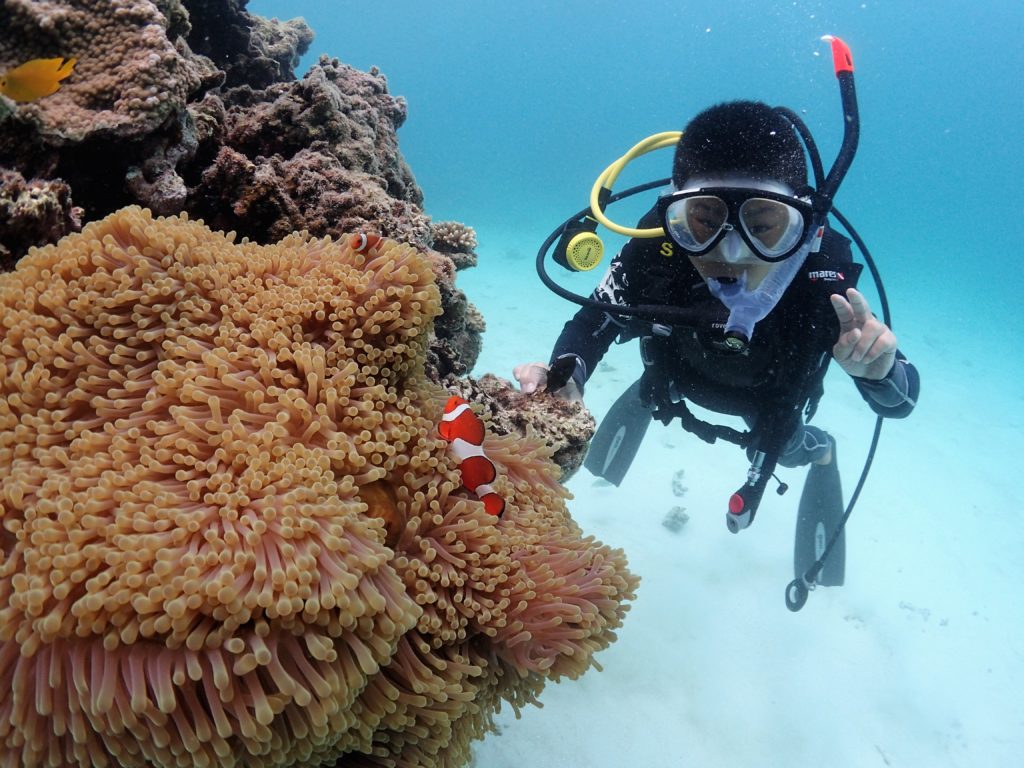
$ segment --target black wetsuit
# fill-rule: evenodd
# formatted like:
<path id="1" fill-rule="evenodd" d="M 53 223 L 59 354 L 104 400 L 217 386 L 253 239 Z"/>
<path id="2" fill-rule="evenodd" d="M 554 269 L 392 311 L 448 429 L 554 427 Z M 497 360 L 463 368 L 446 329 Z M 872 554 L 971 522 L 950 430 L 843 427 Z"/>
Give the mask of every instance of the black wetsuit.
<path id="1" fill-rule="evenodd" d="M 810 254 L 773 310 L 756 325 L 746 352 L 727 351 L 723 334 L 727 310 L 710 292 L 684 252 L 666 238 L 631 239 L 613 260 L 601 284 L 594 290 L 593 299 L 608 303 L 627 305 L 666 305 L 694 309 L 699 319 L 694 326 L 658 325 L 611 314 L 596 308 L 584 307 L 565 325 L 552 353 L 552 361 L 569 354 L 578 358 L 573 378 L 580 390 L 614 339 L 640 338 L 647 394 L 656 406 L 669 407 L 682 398 L 716 412 L 740 416 L 754 429 L 750 445 L 775 452 L 784 466 L 802 465 L 825 454 L 828 444 L 821 430 L 804 425 L 822 393 L 822 381 L 840 330 L 829 296 L 856 285 L 862 266 L 853 262 L 848 239 L 827 229 L 819 253 Z M 872 410 L 885 417 L 904 418 L 913 409 L 919 387 L 918 373 L 900 352 L 890 375 L 878 382 L 853 377 L 856 386 Z M 658 226 L 653 209 L 637 225 L 642 228 Z"/>

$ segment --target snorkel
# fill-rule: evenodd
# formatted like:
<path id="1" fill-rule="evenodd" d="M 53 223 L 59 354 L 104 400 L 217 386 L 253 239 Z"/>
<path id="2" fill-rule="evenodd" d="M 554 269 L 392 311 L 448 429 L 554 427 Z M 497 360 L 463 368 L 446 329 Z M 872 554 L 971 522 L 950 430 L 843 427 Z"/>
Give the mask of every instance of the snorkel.
<path id="1" fill-rule="evenodd" d="M 852 56 L 848 47 L 841 39 L 826 34 L 821 40 L 831 43 L 835 73 L 839 82 L 844 118 L 844 136 L 840 150 L 826 179 L 820 179 L 820 162 L 814 164 L 817 189 L 809 192 L 814 213 L 814 223 L 809 232 L 807 241 L 798 251 L 783 262 L 776 264 L 772 272 L 753 290 L 746 290 L 745 275 L 739 280 L 728 284 L 713 278 L 706 281 L 712 294 L 731 310 L 725 326 L 725 345 L 737 351 L 745 349 L 753 333 L 755 325 L 773 309 L 798 272 L 809 254 L 819 252 L 827 218 L 832 209 L 834 196 L 851 165 L 859 142 L 859 116 L 853 78 Z M 798 124 L 789 110 L 776 109 L 799 130 Z M 800 132 L 806 143 L 809 135 Z M 811 155 L 817 157 L 816 149 Z"/>
<path id="2" fill-rule="evenodd" d="M 818 186 L 816 195 L 812 195 L 817 209 L 821 212 L 823 219 L 831 210 L 835 194 L 851 165 L 859 142 L 859 114 L 854 83 L 852 55 L 848 46 L 840 39 L 831 35 L 825 35 L 821 39 L 831 44 L 834 69 L 839 85 L 844 117 L 844 136 L 840 150 L 824 182 L 817 180 Z M 816 166 L 816 174 L 820 172 L 820 166 Z M 795 122 L 799 130 L 802 126 Z"/>
<path id="3" fill-rule="evenodd" d="M 852 56 L 846 44 L 838 38 L 826 34 L 822 39 L 831 43 L 836 77 L 839 81 L 844 115 L 844 137 L 840 151 L 827 176 L 823 180 L 820 158 L 806 128 L 796 116 L 787 110 L 778 110 L 796 126 L 808 147 L 818 188 L 810 193 L 814 216 L 814 225 L 811 231 L 810 240 L 799 253 L 801 264 L 809 252 L 817 252 L 820 248 L 827 216 L 832 210 L 834 197 L 853 160 L 859 138 L 859 120 L 853 78 Z M 758 449 L 749 469 L 747 482 L 730 498 L 726 520 L 729 530 L 735 533 L 750 525 L 758 508 L 768 480 L 775 468 L 777 457 Z M 736 310 L 731 306 L 730 323 L 737 309 L 746 312 L 748 304 L 753 304 L 758 290 L 736 302 Z M 749 310 L 752 316 L 760 307 L 754 306 Z M 766 282 L 777 276 L 773 274 L 766 278 Z"/>
<path id="4" fill-rule="evenodd" d="M 826 35 L 821 39 L 831 44 L 835 73 L 839 81 L 844 119 L 844 134 L 841 148 L 827 176 L 823 172 L 819 154 L 809 131 L 797 115 L 786 108 L 775 109 L 796 128 L 804 142 L 814 170 L 816 188 L 807 191 L 815 217 L 806 243 L 750 292 L 743 284 L 709 281 L 709 288 L 729 310 L 728 318 L 722 318 L 726 328 L 726 346 L 737 352 L 746 349 L 756 323 L 770 312 L 809 254 L 818 251 L 834 197 L 853 160 L 859 138 L 859 119 L 853 77 L 852 57 L 846 44 L 837 37 Z M 555 282 L 547 272 L 546 257 L 553 243 L 559 241 L 554 256 L 555 261 L 570 271 L 586 271 L 599 265 L 604 249 L 596 230 L 598 224 L 626 237 L 639 238 L 667 237 L 663 227 L 641 229 L 622 226 L 608 218 L 604 210 L 612 203 L 643 191 L 672 184 L 668 178 L 637 186 L 617 194 L 612 194 L 612 186 L 626 165 L 634 159 L 657 149 L 676 147 L 682 132 L 668 131 L 653 135 L 636 144 L 600 174 L 591 189 L 590 205 L 565 221 L 543 243 L 537 255 L 536 268 L 541 281 L 556 294 L 580 306 L 597 308 L 615 316 L 633 317 L 664 326 L 692 326 L 707 320 L 706 314 L 668 305 L 623 305 L 600 301 L 574 293 Z"/>

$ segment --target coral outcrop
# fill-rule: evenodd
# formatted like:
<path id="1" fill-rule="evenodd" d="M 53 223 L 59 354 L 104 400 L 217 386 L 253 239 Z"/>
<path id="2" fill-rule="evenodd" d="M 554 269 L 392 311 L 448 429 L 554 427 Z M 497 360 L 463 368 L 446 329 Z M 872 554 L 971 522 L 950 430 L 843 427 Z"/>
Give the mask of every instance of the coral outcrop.
<path id="1" fill-rule="evenodd" d="M 294 79 L 294 72 L 301 56 L 313 41 L 313 32 L 301 18 L 282 22 L 249 14 L 245 11 L 247 0 L 163 0 L 160 4 L 168 18 L 180 22 L 170 24 L 168 32 L 172 39 L 183 36 L 191 51 L 209 59 L 223 72 L 226 84 L 232 87 L 243 84 L 256 88 L 263 88 L 273 83 Z"/>
<path id="2" fill-rule="evenodd" d="M 421 210 L 422 194 L 398 150 L 396 130 L 406 119 L 406 102 L 388 95 L 386 81 L 379 73 L 364 73 L 323 56 L 302 80 L 272 85 L 257 94 L 245 86 L 225 94 L 224 142 L 202 172 L 188 210 L 213 224 L 230 223 L 232 229 L 263 242 L 274 241 L 285 233 L 304 229 L 317 236 L 368 228 L 383 235 L 425 245 L 429 237 L 429 220 Z"/>
<path id="3" fill-rule="evenodd" d="M 69 186 L 60 181 L 27 180 L 18 173 L 0 168 L 0 230 L 3 234 L 0 244 L 0 272 L 13 268 L 16 254 L 25 253 L 29 247 L 53 242 L 65 235 L 79 230 L 81 226 L 81 210 L 72 206 Z"/>
<path id="4" fill-rule="evenodd" d="M 48 4 L 13 0 L 0 6 L 0 71 L 37 56 L 70 55 L 79 59 L 74 73 L 53 96 L 0 111 L 0 163 L 26 177 L 65 181 L 88 221 L 135 202 L 164 215 L 183 211 L 265 243 L 295 231 L 335 235 L 371 224 L 379 233 L 426 245 L 430 222 L 420 209 L 423 197 L 399 151 L 396 131 L 406 118 L 405 101 L 388 93 L 386 79 L 375 70 L 365 74 L 325 57 L 299 82 L 292 71 L 313 37 L 303 21 L 279 22 L 248 15 L 241 0 L 162 0 L 158 2 L 76 0 Z"/>
<path id="5" fill-rule="evenodd" d="M 476 233 L 473 228 L 456 221 L 432 222 L 431 229 L 432 247 L 438 251 L 451 256 L 458 269 L 463 269 L 476 266 L 478 262 L 476 251 L 478 244 Z"/>
<path id="6" fill-rule="evenodd" d="M 567 511 L 550 449 L 538 439 L 488 433 L 484 447 L 500 473 L 494 485 L 508 505 L 498 521 L 467 491 L 436 427 L 447 393 L 425 377 L 426 339 L 441 306 L 431 261 L 414 247 L 387 240 L 364 255 L 342 242 L 293 234 L 270 246 L 234 240 L 183 217 L 159 218 L 129 207 L 24 257 L 0 283 L 0 764 L 26 766 L 317 766 L 459 766 L 468 762 L 470 741 L 485 732 L 502 701 L 516 708 L 534 700 L 546 681 L 581 675 L 613 638 L 636 584 L 621 553 L 584 536 Z"/>
<path id="7" fill-rule="evenodd" d="M 552 459 L 561 469 L 561 483 L 567 482 L 583 464 L 590 440 L 594 435 L 596 424 L 594 417 L 582 402 L 572 402 L 544 393 L 525 395 L 508 381 L 492 374 L 485 374 L 478 379 L 470 377 L 446 380 L 446 386 L 471 402 L 477 402 L 488 417 L 496 434 L 538 438 L 551 451 Z"/>

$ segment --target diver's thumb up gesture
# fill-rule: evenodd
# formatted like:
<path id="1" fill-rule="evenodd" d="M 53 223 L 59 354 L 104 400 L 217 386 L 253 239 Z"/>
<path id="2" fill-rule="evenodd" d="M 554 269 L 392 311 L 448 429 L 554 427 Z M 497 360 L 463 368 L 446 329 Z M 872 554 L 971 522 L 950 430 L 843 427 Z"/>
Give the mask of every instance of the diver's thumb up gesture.
<path id="1" fill-rule="evenodd" d="M 898 341 L 889 327 L 873 315 L 865 297 L 855 289 L 849 288 L 845 297 L 840 294 L 833 294 L 830 299 L 840 325 L 839 338 L 833 348 L 833 357 L 848 374 L 865 379 L 879 380 L 886 376 L 894 364 Z"/>

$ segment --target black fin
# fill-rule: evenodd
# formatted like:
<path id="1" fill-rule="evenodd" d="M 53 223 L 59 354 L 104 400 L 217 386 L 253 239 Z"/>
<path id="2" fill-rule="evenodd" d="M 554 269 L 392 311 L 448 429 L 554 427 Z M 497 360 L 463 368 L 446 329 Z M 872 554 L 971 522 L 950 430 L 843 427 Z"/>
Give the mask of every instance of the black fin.
<path id="1" fill-rule="evenodd" d="M 652 419 L 650 407 L 640 401 L 640 381 L 638 380 L 619 396 L 602 421 L 590 444 L 584 465 L 591 473 L 618 486 L 626 475 Z"/>
<path id="2" fill-rule="evenodd" d="M 795 578 L 801 578 L 820 556 L 844 515 L 844 509 L 840 474 L 838 466 L 835 441 L 832 439 L 832 458 L 828 465 L 811 464 L 800 499 L 797 518 L 794 557 Z M 840 586 L 844 583 L 845 565 L 845 530 L 839 536 L 815 581 L 822 586 Z"/>

